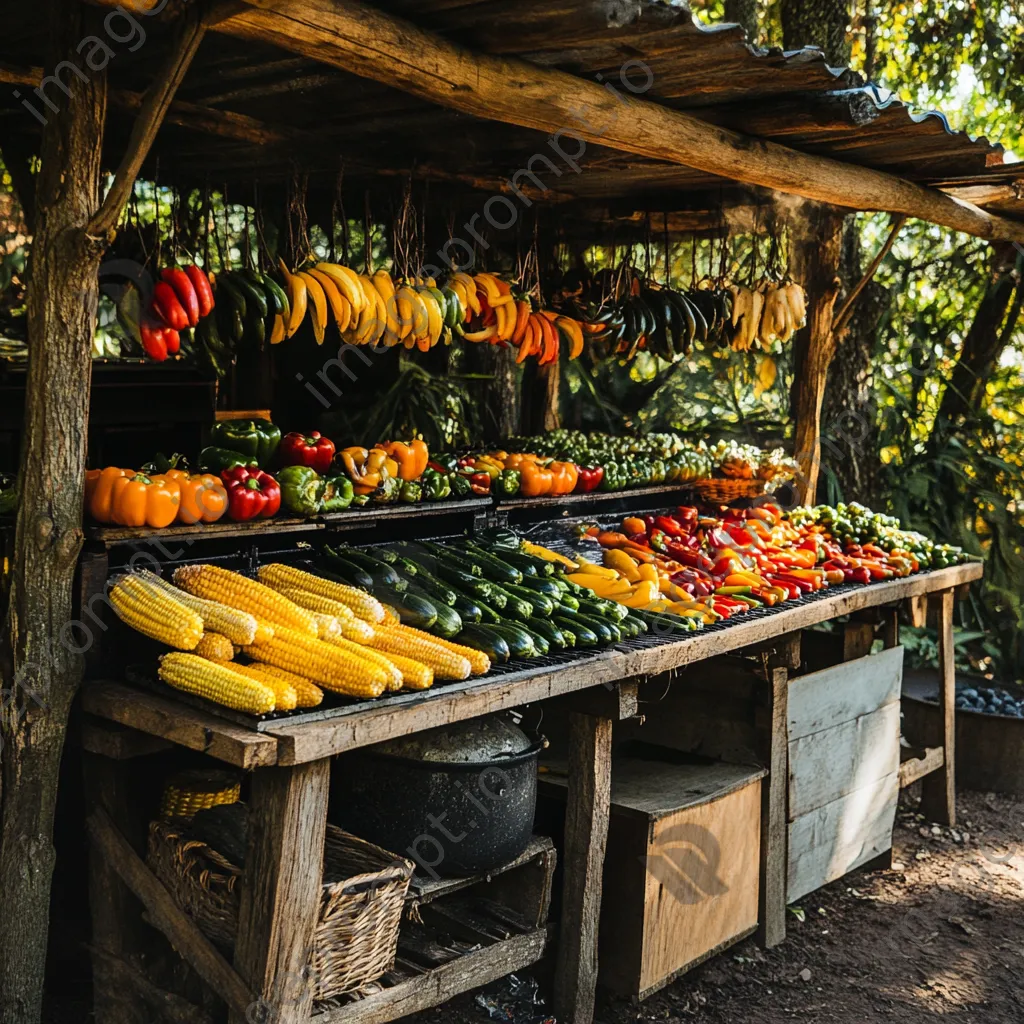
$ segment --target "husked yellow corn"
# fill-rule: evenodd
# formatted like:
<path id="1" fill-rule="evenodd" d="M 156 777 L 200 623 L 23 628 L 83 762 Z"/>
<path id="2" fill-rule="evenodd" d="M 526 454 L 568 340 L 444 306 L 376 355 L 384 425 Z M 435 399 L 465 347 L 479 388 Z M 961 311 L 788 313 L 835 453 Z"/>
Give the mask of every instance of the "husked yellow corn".
<path id="1" fill-rule="evenodd" d="M 388 690 L 395 692 L 402 688 L 403 675 L 391 659 L 389 655 L 373 650 L 367 646 L 358 644 L 340 637 L 329 639 L 331 644 L 356 656 L 365 658 L 377 665 L 388 675 Z"/>
<path id="2" fill-rule="evenodd" d="M 257 623 L 254 616 L 225 604 L 197 597 L 165 580 L 149 570 L 140 570 L 136 575 L 144 581 L 162 589 L 188 608 L 200 615 L 205 631 L 219 633 L 228 638 L 233 644 L 242 645 L 252 643 L 256 636 Z"/>
<path id="3" fill-rule="evenodd" d="M 434 672 L 428 665 L 408 657 L 388 652 L 387 657 L 399 670 L 402 676 L 402 688 L 409 690 L 424 690 L 432 687 L 434 679 Z"/>
<path id="4" fill-rule="evenodd" d="M 205 632 L 194 650 L 195 654 L 213 661 L 224 662 L 231 662 L 236 652 L 231 641 L 221 634 L 210 632 Z"/>
<path id="5" fill-rule="evenodd" d="M 363 645 L 367 644 L 374 634 L 374 627 L 370 623 L 358 618 L 354 618 L 341 624 L 341 634 L 345 639 L 350 640 Z"/>
<path id="6" fill-rule="evenodd" d="M 436 678 L 448 680 L 464 680 L 472 674 L 472 668 L 468 659 L 451 651 L 434 641 L 435 638 L 424 639 L 414 633 L 406 633 L 402 626 L 377 626 L 374 631 L 375 635 L 368 645 L 379 651 L 390 654 L 398 654 L 413 658 L 429 666 L 434 672 Z"/>
<path id="7" fill-rule="evenodd" d="M 174 652 L 161 657 L 158 671 L 159 677 L 169 685 L 185 692 L 197 695 L 231 708 L 253 714 L 265 714 L 275 709 L 276 701 L 274 691 L 265 683 L 252 679 L 220 662 L 213 662 L 193 654 Z"/>
<path id="8" fill-rule="evenodd" d="M 378 697 L 387 689 L 390 677 L 380 666 L 364 656 L 354 654 L 329 642 L 320 640 L 287 628 L 279 628 L 270 641 L 251 645 L 244 650 L 253 660 L 263 662 L 312 679 L 320 686 L 333 692 L 354 697 Z"/>
<path id="9" fill-rule="evenodd" d="M 297 694 L 297 708 L 317 707 L 323 700 L 323 692 L 317 685 L 307 678 L 272 665 L 260 662 L 255 662 L 249 667 L 259 673 L 276 677 L 290 684 Z"/>
<path id="10" fill-rule="evenodd" d="M 401 621 L 398 611 L 388 604 L 383 604 L 384 616 L 381 624 L 386 625 L 399 625 Z"/>
<path id="11" fill-rule="evenodd" d="M 288 565 L 277 563 L 263 566 L 259 569 L 259 578 L 262 583 L 275 588 L 286 587 L 299 588 L 315 595 L 338 601 L 347 606 L 360 618 L 372 623 L 380 622 L 383 618 L 383 610 L 379 601 L 371 595 L 357 588 L 331 581 Z"/>
<path id="12" fill-rule="evenodd" d="M 192 650 L 198 645 L 203 632 L 203 621 L 200 616 L 160 589 L 130 576 L 123 576 L 112 588 L 109 595 L 112 606 L 120 619 L 140 633 L 182 650 Z"/>
<path id="13" fill-rule="evenodd" d="M 312 612 L 335 616 L 341 623 L 358 620 L 356 614 L 349 606 L 335 599 L 319 595 L 299 587 L 268 584 L 296 604 Z"/>
<path id="14" fill-rule="evenodd" d="M 274 634 L 274 628 L 270 623 L 264 620 L 256 619 L 257 624 L 254 638 L 252 642 L 258 643 L 270 641 Z"/>
<path id="15" fill-rule="evenodd" d="M 308 611 L 299 607 L 268 586 L 215 565 L 189 565 L 176 569 L 173 579 L 176 584 L 195 596 L 224 603 L 250 613 L 258 619 L 267 621 L 275 628 L 282 626 L 316 636 L 318 632 L 316 622 Z"/>
<path id="16" fill-rule="evenodd" d="M 400 625 L 395 628 L 401 633 L 405 633 L 441 646 L 467 659 L 470 663 L 473 675 L 482 675 L 490 671 L 491 662 L 488 656 L 483 652 L 433 635 L 409 626 Z"/>

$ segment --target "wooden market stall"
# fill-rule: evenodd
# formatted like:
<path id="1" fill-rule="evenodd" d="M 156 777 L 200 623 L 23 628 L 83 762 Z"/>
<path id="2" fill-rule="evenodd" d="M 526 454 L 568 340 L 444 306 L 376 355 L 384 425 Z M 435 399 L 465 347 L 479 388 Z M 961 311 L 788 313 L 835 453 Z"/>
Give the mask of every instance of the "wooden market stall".
<path id="1" fill-rule="evenodd" d="M 97 1019 L 114 1021 L 139 996 L 139 980 L 117 966 L 138 937 L 138 907 L 241 1023 L 258 1007 L 273 1020 L 383 1024 L 532 964 L 556 950 L 555 1009 L 562 1024 L 588 1024 L 594 1016 L 606 843 L 618 844 L 612 806 L 662 819 L 740 792 L 733 784 L 653 812 L 642 794 L 615 791 L 619 744 L 643 741 L 732 765 L 758 764 L 745 778 L 758 807 L 755 916 L 749 904 L 704 947 L 647 958 L 624 984 L 639 997 L 756 927 L 767 946 L 783 941 L 786 902 L 887 853 L 897 789 L 924 777 L 926 810 L 935 820 L 954 823 L 953 619 L 954 593 L 982 575 L 971 563 L 863 586 L 844 586 L 678 638 L 640 637 L 595 654 L 563 654 L 460 683 L 264 720 L 228 716 L 111 673 L 110 643 L 92 650 L 80 707 L 87 768 Z M 223 181 L 231 194 L 249 196 L 253 178 L 280 206 L 296 167 L 311 175 L 310 195 L 329 205 L 342 151 L 346 176 L 374 202 L 412 170 L 472 225 L 499 208 L 551 210 L 597 239 L 610 226 L 629 234 L 653 211 L 664 212 L 667 231 L 717 230 L 723 218 L 768 203 L 769 190 L 808 200 L 794 224 L 811 316 L 798 342 L 797 453 L 803 499 L 814 501 L 824 377 L 834 348 L 833 316 L 842 214 L 854 208 L 917 217 L 983 237 L 1024 242 L 1017 173 L 996 147 L 951 131 L 939 115 L 918 118 L 814 52 L 752 52 L 735 26 L 705 31 L 680 8 L 645 2 L 626 18 L 584 2 L 431 4 L 247 0 L 206 5 L 171 5 L 154 19 L 144 52 L 119 54 L 104 136 L 101 98 L 93 97 L 93 120 L 80 115 L 73 146 L 51 138 L 44 171 L 85 150 L 93 167 L 121 165 L 110 195 L 73 222 L 90 237 L 90 280 L 133 180 L 144 173 L 183 188 Z M 413 888 L 412 902 L 478 941 L 428 968 L 408 957 L 363 999 L 315 1003 L 309 972 L 320 910 L 331 762 L 336 756 L 442 725 L 539 704 L 565 719 L 564 842 L 538 839 L 498 876 Z M 78 564 L 76 617 L 135 551 L 149 551 L 164 565 L 205 558 L 250 568 L 321 535 L 439 537 L 515 521 L 521 509 L 483 501 L 165 530 L 85 528 L 24 508 L 14 546 L 14 601 L 51 603 L 39 587 L 61 588 Z M 250 838 L 239 889 L 234 962 L 185 914 L 141 857 L 139 809 L 129 799 L 138 761 L 184 748 L 249 773 Z M 938 616 L 943 678 L 941 735 L 901 764 L 893 694 L 900 605 L 921 617 L 930 602 Z M 46 359 L 26 383 L 28 421 L 39 433 L 86 425 L 88 354 L 80 353 L 48 396 Z M 0 47 L 0 80 L 27 87 L 45 81 L 39 28 L 28 18 L 12 25 Z M 67 453 L 27 462 L 24 487 L 44 501 Z M 62 302 L 79 307 L 51 268 L 52 307 L 34 314 L 50 353 Z M 458 892 L 484 889 L 505 916 L 480 923 L 452 903 Z M 631 497 L 624 508 L 651 510 L 672 504 L 681 489 L 667 488 Z M 60 221 L 37 228 L 40 265 L 48 251 L 60 267 Z M 533 519 L 587 515 L 591 501 L 534 506 Z M 848 616 L 829 651 L 803 631 Z M 558 927 L 548 927 L 556 854 L 563 870 Z M 849 757 L 818 779 L 823 743 Z M 860 750 L 851 722 L 871 721 L 872 747 Z M 841 830 L 833 815 L 872 825 Z M 872 813 L 852 809 L 869 788 Z M 72 82 L 77 103 L 92 85 Z M 853 777 L 867 757 L 871 776 Z"/>

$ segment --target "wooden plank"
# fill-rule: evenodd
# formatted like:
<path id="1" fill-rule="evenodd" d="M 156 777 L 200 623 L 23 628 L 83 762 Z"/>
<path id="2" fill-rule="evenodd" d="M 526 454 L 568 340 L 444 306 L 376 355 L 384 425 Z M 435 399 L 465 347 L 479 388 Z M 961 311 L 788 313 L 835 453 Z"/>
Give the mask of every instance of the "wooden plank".
<path id="1" fill-rule="evenodd" d="M 707 123 L 694 116 L 638 98 L 630 88 L 617 89 L 519 59 L 475 54 L 415 25 L 353 0 L 250 0 L 247 9 L 220 21 L 212 28 L 246 40 L 278 46 L 470 115 L 527 127 L 573 141 L 562 148 L 575 160 L 591 143 L 844 207 L 906 214 L 982 237 L 1024 242 L 1024 226 L 928 188 L 873 169 L 807 153 Z M 634 91 L 646 91 L 639 75 Z"/>
<path id="2" fill-rule="evenodd" d="M 776 668 L 766 683 L 769 712 L 767 726 L 761 730 L 760 742 L 762 761 L 768 768 L 768 776 L 761 784 L 761 828 L 758 927 L 758 940 L 767 949 L 784 942 L 786 931 L 786 883 L 788 834 L 787 825 L 787 792 L 788 758 L 787 729 L 789 689 L 787 669 Z"/>
<path id="3" fill-rule="evenodd" d="M 272 726 L 265 734 L 279 739 L 278 764 L 297 764 L 448 724 L 624 679 L 656 675 L 770 640 L 774 637 L 866 608 L 889 603 L 917 593 L 925 594 L 979 578 L 983 571 L 980 562 L 879 583 L 780 610 L 770 615 L 733 623 L 727 628 L 667 642 L 659 646 L 626 651 L 611 650 L 552 670 L 540 669 L 514 682 L 483 679 L 427 692 L 401 707 L 372 707 L 355 715 L 346 715 L 303 724 Z"/>
<path id="4" fill-rule="evenodd" d="M 273 737 L 234 725 L 214 715 L 195 710 L 179 703 L 114 682 L 97 681 L 82 687 L 82 707 L 86 712 L 193 750 L 199 751 L 243 769 L 273 765 L 277 758 L 277 742 Z"/>
<path id="5" fill-rule="evenodd" d="M 89 715 L 85 715 L 81 724 L 80 739 L 83 750 L 113 760 L 126 760 L 172 749 L 175 745 L 167 740 L 124 727 L 116 723 Z"/>
<path id="6" fill-rule="evenodd" d="M 556 699 L 555 703 L 567 711 L 598 717 L 610 718 L 614 721 L 625 721 L 637 715 L 639 708 L 639 683 L 635 680 L 627 680 L 620 683 L 591 688 L 565 697 Z"/>
<path id="7" fill-rule="evenodd" d="M 905 788 L 942 767 L 944 762 L 944 752 L 941 746 L 925 748 L 920 756 L 908 758 L 902 761 L 899 767 L 899 774 L 900 788 Z"/>
<path id="8" fill-rule="evenodd" d="M 315 981 L 310 974 L 314 935 L 320 908 L 330 768 L 328 760 L 290 768 L 268 768 L 254 774 L 250 787 L 248 848 L 241 890 L 238 934 L 234 958 L 235 966 L 255 994 L 262 1019 L 288 1021 L 303 1024 L 311 1015 Z M 246 1024 L 253 1019 L 252 1009 L 247 1013 L 233 1013 L 228 1024 Z"/>
<path id="9" fill-rule="evenodd" d="M 789 743 L 789 804 L 788 813 L 790 822 L 824 805 L 889 776 L 900 768 L 900 705 L 897 699 L 870 713 L 794 740 Z"/>
<path id="10" fill-rule="evenodd" d="M 311 1024 L 384 1024 L 439 1005 L 460 994 L 482 986 L 538 962 L 543 956 L 547 943 L 546 929 L 539 929 L 529 934 L 517 936 L 456 959 L 420 976 L 370 995 L 356 1002 L 325 1010 L 313 1016 Z"/>
<path id="11" fill-rule="evenodd" d="M 857 661 L 843 663 L 814 673 L 792 679 L 789 686 L 788 741 L 792 741 L 870 713 L 889 703 L 899 702 L 904 649 L 897 647 Z"/>
<path id="12" fill-rule="evenodd" d="M 639 991 L 649 990 L 711 949 L 756 926 L 758 918 L 759 860 L 756 840 L 760 831 L 761 788 L 756 778 L 733 792 L 667 816 L 654 823 L 647 859 L 647 881 L 643 935 L 643 952 Z"/>
<path id="13" fill-rule="evenodd" d="M 793 902 L 877 857 L 891 846 L 899 787 L 899 774 L 896 770 L 891 775 L 799 818 L 789 826 L 789 857 L 787 902 Z"/>
<path id="14" fill-rule="evenodd" d="M 939 700 L 942 717 L 942 730 L 941 743 L 944 753 L 942 768 L 927 777 L 923 784 L 921 810 L 930 820 L 950 826 L 956 825 L 955 763 L 955 649 L 953 627 L 954 594 L 951 588 L 942 592 L 939 610 L 939 669 L 941 674 Z"/>
<path id="15" fill-rule="evenodd" d="M 915 628 L 924 628 L 927 623 L 929 598 L 927 594 L 919 594 L 911 597 L 909 601 L 909 606 L 911 625 Z"/>
<path id="16" fill-rule="evenodd" d="M 847 662 L 864 658 L 870 655 L 875 638 L 875 625 L 867 622 L 849 622 L 844 626 L 843 637 L 843 660 Z"/>
<path id="17" fill-rule="evenodd" d="M 242 1021 L 254 1001 L 246 985 L 214 946 L 184 912 L 180 910 L 170 895 L 114 825 L 106 811 L 97 806 L 90 814 L 86 823 L 91 839 L 107 861 L 146 908 L 150 922 L 164 934 L 178 952 Z"/>
<path id="18" fill-rule="evenodd" d="M 598 970 L 598 936 L 604 863 L 609 824 L 612 766 L 612 721 L 573 713 L 570 717 L 569 788 L 563 854 L 565 864 L 561 926 L 555 987 L 555 1012 L 561 1024 L 593 1024 Z"/>

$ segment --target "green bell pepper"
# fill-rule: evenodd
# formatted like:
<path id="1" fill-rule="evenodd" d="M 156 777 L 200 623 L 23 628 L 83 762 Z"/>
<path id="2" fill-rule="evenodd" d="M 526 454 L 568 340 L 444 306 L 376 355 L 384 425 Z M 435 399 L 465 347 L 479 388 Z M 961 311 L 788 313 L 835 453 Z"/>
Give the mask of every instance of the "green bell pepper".
<path id="1" fill-rule="evenodd" d="M 521 480 L 521 474 L 519 470 L 505 469 L 501 473 L 492 483 L 492 492 L 500 497 L 513 497 L 519 494 Z"/>
<path id="2" fill-rule="evenodd" d="M 367 505 L 370 499 L 370 496 L 366 494 L 361 494 L 359 495 L 354 495 L 351 503 L 353 507 L 361 507 Z"/>
<path id="3" fill-rule="evenodd" d="M 256 460 L 261 467 L 267 466 L 277 449 L 281 439 L 281 429 L 268 420 L 264 419 L 250 419 L 246 420 L 225 420 L 214 424 L 210 432 L 211 445 L 235 451 Z"/>
<path id="4" fill-rule="evenodd" d="M 440 467 L 444 472 L 451 473 L 458 469 L 458 460 L 456 456 L 450 453 L 432 454 L 430 461 Z"/>
<path id="5" fill-rule="evenodd" d="M 472 492 L 472 487 L 468 478 L 456 472 L 451 472 L 448 477 L 451 493 L 456 499 L 461 499 L 470 496 Z"/>
<path id="6" fill-rule="evenodd" d="M 326 513 L 342 511 L 347 508 L 353 503 L 354 493 L 352 481 L 347 475 L 338 475 L 324 478 L 320 509 Z"/>
<path id="7" fill-rule="evenodd" d="M 402 486 L 403 481 L 399 478 L 390 476 L 383 480 L 383 481 L 372 496 L 374 501 L 378 503 L 392 503 L 398 499 Z"/>
<path id="8" fill-rule="evenodd" d="M 424 471 L 419 481 L 423 489 L 423 493 L 426 500 L 431 501 L 443 500 L 449 497 L 451 493 L 451 483 L 446 475 L 436 470 L 429 468 Z"/>
<path id="9" fill-rule="evenodd" d="M 198 463 L 200 470 L 218 474 L 224 471 L 240 467 L 253 468 L 257 466 L 256 460 L 239 452 L 222 448 L 210 446 L 203 449 L 200 453 Z"/>
<path id="10" fill-rule="evenodd" d="M 422 500 L 423 496 L 423 487 L 419 481 L 411 480 L 401 482 L 398 498 L 401 502 L 413 504 Z"/>
<path id="11" fill-rule="evenodd" d="M 320 510 L 323 484 L 315 470 L 304 466 L 288 466 L 276 473 L 276 479 L 281 489 L 282 503 L 287 510 L 295 515 L 308 516 L 316 514 Z"/>

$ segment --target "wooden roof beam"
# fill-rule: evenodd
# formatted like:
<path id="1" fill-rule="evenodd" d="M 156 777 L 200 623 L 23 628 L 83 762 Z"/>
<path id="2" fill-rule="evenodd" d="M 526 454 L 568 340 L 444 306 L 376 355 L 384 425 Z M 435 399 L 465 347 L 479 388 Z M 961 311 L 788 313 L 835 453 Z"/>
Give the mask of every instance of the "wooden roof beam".
<path id="1" fill-rule="evenodd" d="M 889 212 L 926 220 L 983 238 L 1024 242 L 1024 223 L 994 216 L 971 204 L 880 171 L 806 153 L 709 124 L 688 114 L 633 96 L 621 82 L 598 83 L 516 59 L 472 53 L 410 23 L 353 0 L 246 0 L 246 7 L 210 26 L 213 30 L 255 42 L 275 45 L 460 111 L 549 133 L 573 166 L 589 144 L 598 144 L 842 207 Z M 646 85 L 644 68 L 638 60 L 626 69 L 635 89 Z"/>

